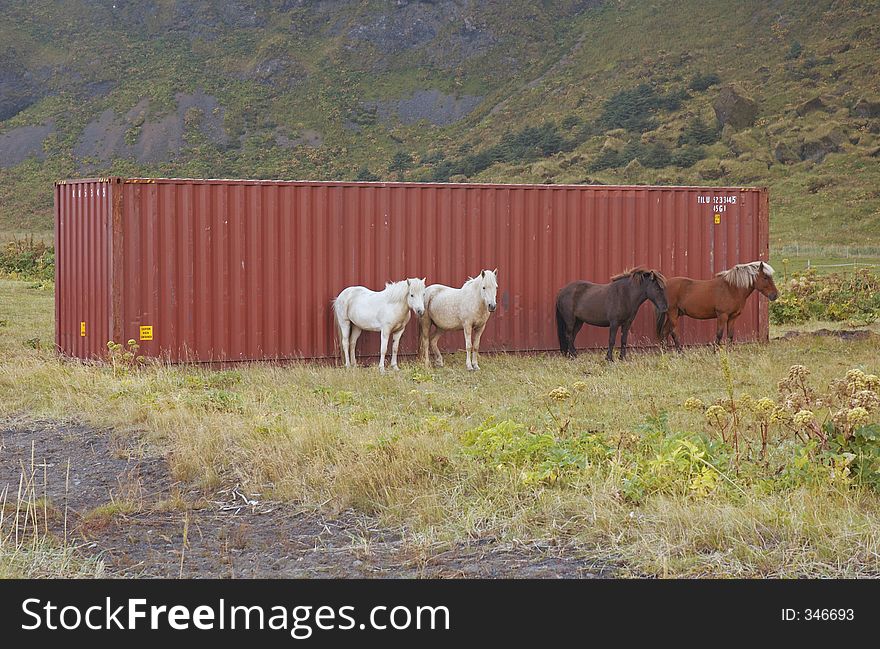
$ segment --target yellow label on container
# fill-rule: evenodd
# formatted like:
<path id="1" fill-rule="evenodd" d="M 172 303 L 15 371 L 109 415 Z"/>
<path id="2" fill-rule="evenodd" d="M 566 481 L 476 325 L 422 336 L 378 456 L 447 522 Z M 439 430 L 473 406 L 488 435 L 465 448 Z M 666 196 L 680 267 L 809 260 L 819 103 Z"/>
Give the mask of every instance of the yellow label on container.
<path id="1" fill-rule="evenodd" d="M 80 324 L 80 336 L 85 338 L 86 334 L 86 323 L 87 322 L 83 321 Z"/>
<path id="2" fill-rule="evenodd" d="M 153 339 L 153 326 L 140 326 L 139 337 L 141 341 L 149 341 Z"/>
<path id="3" fill-rule="evenodd" d="M 714 218 L 714 223 L 716 224 L 720 224 L 721 220 L 721 214 L 719 213 L 715 213 Z"/>

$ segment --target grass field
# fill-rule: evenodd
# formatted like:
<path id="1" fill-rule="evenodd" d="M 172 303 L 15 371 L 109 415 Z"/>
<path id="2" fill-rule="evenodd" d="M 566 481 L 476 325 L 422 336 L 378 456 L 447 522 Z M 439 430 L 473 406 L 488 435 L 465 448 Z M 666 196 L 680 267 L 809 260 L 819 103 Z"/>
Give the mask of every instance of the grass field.
<path id="1" fill-rule="evenodd" d="M 629 362 L 607 365 L 598 353 L 585 353 L 573 363 L 554 354 L 485 356 L 480 373 L 466 373 L 461 352 L 449 359 L 445 368 L 428 371 L 406 359 L 400 372 L 381 376 L 371 366 L 349 371 L 324 366 L 255 364 L 224 370 L 154 365 L 133 369 L 59 360 L 53 353 L 52 291 L 4 279 L 0 283 L 0 418 L 34 418 L 78 422 L 135 433 L 139 444 L 164 452 L 175 477 L 207 490 L 236 483 L 324 512 L 352 508 L 373 516 L 414 543 L 431 544 L 488 538 L 525 540 L 536 539 L 575 545 L 587 556 L 619 565 L 622 575 L 693 576 L 859 576 L 880 574 L 880 497 L 845 467 L 817 459 L 784 427 L 769 425 L 767 453 L 760 453 L 759 428 L 748 423 L 744 405 L 765 397 L 781 402 L 777 386 L 795 364 L 809 369 L 808 383 L 820 392 L 854 368 L 869 374 L 880 371 L 880 351 L 876 336 L 861 340 L 809 336 L 735 347 L 727 354 L 697 348 L 680 355 L 637 352 Z M 704 415 L 705 407 L 732 396 L 743 409 L 738 454 Z M 46 564 L 17 555 L 17 574 L 31 574 L 29 566 Z M 94 569 L 60 562 L 59 574 Z M 0 549 L 0 566 L 9 562 L 6 542 Z M 695 397 L 705 405 L 689 410 L 684 404 Z"/>

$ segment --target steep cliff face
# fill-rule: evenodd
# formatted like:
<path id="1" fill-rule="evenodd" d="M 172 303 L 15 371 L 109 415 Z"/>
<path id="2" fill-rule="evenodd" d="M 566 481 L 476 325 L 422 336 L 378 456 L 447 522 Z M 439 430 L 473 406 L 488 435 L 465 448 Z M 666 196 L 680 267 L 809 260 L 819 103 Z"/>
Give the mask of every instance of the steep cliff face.
<path id="1" fill-rule="evenodd" d="M 772 185 L 779 210 L 774 231 L 790 238 L 801 227 L 817 228 L 829 238 L 875 236 L 880 199 L 866 187 L 880 180 L 872 152 L 879 146 L 878 37 L 874 4 L 868 0 L 821 0 L 815 3 L 705 0 L 549 0 L 540 3 L 493 0 L 239 0 L 223 3 L 174 0 L 41 0 L 3 4 L 0 14 L 0 232 L 47 229 L 50 222 L 51 183 L 56 177 L 114 173 L 299 178 L 385 178 L 551 182 L 751 183 Z M 817 192 L 802 191 L 816 173 L 830 177 Z M 823 224 L 841 222 L 848 213 L 852 221 L 843 229 Z"/>

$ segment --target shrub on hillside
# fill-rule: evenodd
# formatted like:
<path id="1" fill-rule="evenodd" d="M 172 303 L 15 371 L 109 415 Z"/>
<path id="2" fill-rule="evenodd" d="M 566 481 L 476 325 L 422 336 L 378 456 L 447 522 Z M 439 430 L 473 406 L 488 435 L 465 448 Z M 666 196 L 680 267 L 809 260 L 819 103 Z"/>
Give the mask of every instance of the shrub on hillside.
<path id="1" fill-rule="evenodd" d="M 655 127 L 654 115 L 660 110 L 675 110 L 679 108 L 683 99 L 687 97 L 687 92 L 683 89 L 675 90 L 665 94 L 659 93 L 650 84 L 641 84 L 634 88 L 621 90 L 605 101 L 598 123 L 605 130 L 621 128 L 634 132 L 645 132 L 651 130 Z"/>
<path id="2" fill-rule="evenodd" d="M 695 91 L 702 92 L 706 90 L 713 85 L 719 84 L 721 80 L 719 75 L 716 73 L 698 74 L 689 82 L 688 88 Z"/>
<path id="3" fill-rule="evenodd" d="M 408 153 L 402 151 L 398 151 L 394 155 L 387 169 L 392 172 L 396 171 L 401 172 L 411 168 L 413 164 L 412 156 Z"/>
<path id="4" fill-rule="evenodd" d="M 642 84 L 634 88 L 619 91 L 605 101 L 599 121 L 606 130 L 621 128 L 636 132 L 644 132 L 652 129 L 655 125 L 653 114 L 659 107 L 659 99 L 654 89 L 649 84 Z"/>
<path id="5" fill-rule="evenodd" d="M 479 173 L 497 162 L 532 162 L 565 151 L 571 151 L 592 133 L 590 126 L 580 123 L 573 125 L 572 120 L 568 120 L 570 136 L 566 136 L 555 122 L 549 121 L 537 126 L 526 126 L 519 130 L 506 132 L 498 143 L 475 153 L 467 153 L 452 161 L 439 160 L 432 171 L 431 180 L 438 182 L 447 182 L 451 176 L 462 175 L 469 177 Z M 459 151 L 469 151 L 473 148 L 469 146 Z"/>
<path id="6" fill-rule="evenodd" d="M 680 168 L 689 168 L 705 157 L 706 155 L 704 148 L 700 146 L 695 146 L 690 145 L 681 147 L 672 152 L 671 157 L 671 163 Z"/>
<path id="7" fill-rule="evenodd" d="M 709 126 L 701 117 L 696 117 L 687 124 L 680 135 L 678 141 L 679 146 L 692 145 L 708 145 L 717 142 L 721 136 L 721 130 L 716 126 Z"/>
<path id="8" fill-rule="evenodd" d="M 594 171 L 625 166 L 634 160 L 638 160 L 642 166 L 649 168 L 661 168 L 674 163 L 674 156 L 665 144 L 658 142 L 645 145 L 638 141 L 631 141 L 620 152 L 612 149 L 606 149 L 600 152 L 599 156 L 589 165 L 589 170 Z"/>
<path id="9" fill-rule="evenodd" d="M 376 181 L 380 180 L 379 176 L 372 172 L 367 166 L 362 166 L 356 175 L 356 180 L 361 181 Z"/>

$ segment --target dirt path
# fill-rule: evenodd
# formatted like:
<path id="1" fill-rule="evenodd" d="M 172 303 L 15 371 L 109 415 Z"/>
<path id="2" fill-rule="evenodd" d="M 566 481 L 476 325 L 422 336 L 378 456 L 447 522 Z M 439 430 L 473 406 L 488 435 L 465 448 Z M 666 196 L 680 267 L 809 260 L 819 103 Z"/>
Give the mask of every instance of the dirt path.
<path id="1" fill-rule="evenodd" d="M 425 548 L 406 543 L 393 531 L 380 527 L 375 520 L 352 511 L 331 517 L 283 503 L 271 502 L 232 486 L 208 495 L 172 480 L 165 459 L 139 444 L 137 440 L 117 433 L 49 422 L 17 421 L 0 423 L 0 492 L 7 488 L 7 512 L 13 512 L 22 473 L 32 484 L 29 497 L 49 499 L 49 533 L 62 539 L 66 522 L 67 536 L 85 556 L 101 556 L 109 575 L 124 577 L 503 577 L 609 577 L 614 568 L 582 558 L 577 550 L 537 544 L 512 546 L 489 539 L 467 544 Z"/>

